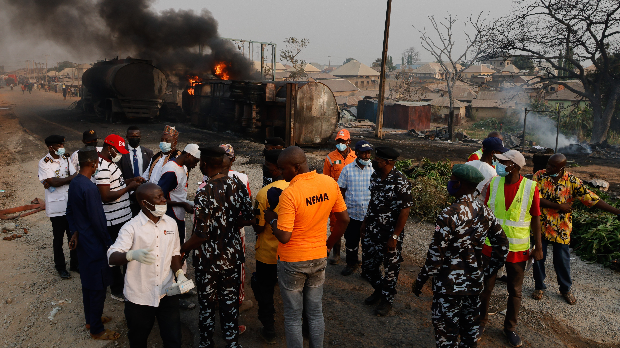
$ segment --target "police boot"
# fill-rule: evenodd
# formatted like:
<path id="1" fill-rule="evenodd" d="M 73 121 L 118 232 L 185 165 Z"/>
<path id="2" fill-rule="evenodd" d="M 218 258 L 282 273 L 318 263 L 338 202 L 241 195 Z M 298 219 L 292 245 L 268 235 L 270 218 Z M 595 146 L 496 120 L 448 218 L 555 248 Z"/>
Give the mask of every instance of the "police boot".
<path id="1" fill-rule="evenodd" d="M 339 241 L 337 241 L 334 245 L 332 249 L 332 258 L 329 259 L 329 264 L 334 265 L 338 264 L 339 263 L 341 258 L 340 256 L 341 242 Z"/>
<path id="2" fill-rule="evenodd" d="M 380 316 L 387 316 L 391 310 L 392 308 L 392 304 L 387 300 L 381 297 L 381 301 L 374 311 L 375 315 Z"/>

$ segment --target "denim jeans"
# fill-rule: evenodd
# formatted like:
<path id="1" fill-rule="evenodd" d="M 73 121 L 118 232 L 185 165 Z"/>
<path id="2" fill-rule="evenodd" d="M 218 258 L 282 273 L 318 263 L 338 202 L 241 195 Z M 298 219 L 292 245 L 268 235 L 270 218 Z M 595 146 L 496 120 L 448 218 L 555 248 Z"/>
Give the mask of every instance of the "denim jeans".
<path id="1" fill-rule="evenodd" d="M 549 241 L 543 237 L 542 245 L 543 249 L 543 259 L 534 263 L 533 268 L 533 272 L 535 283 L 535 290 L 544 290 L 547 288 L 544 282 L 546 276 L 545 267 L 545 263 L 547 255 L 547 248 L 550 243 L 553 247 L 553 263 L 556 274 L 560 292 L 564 294 L 570 291 L 572 284 L 570 273 L 570 256 L 569 245 Z"/>
<path id="2" fill-rule="evenodd" d="M 322 302 L 323 286 L 325 278 L 326 258 L 296 262 L 278 261 L 278 278 L 283 305 L 283 311 L 287 348 L 303 348 L 302 325 L 302 312 L 305 312 L 306 319 L 308 320 L 310 348 L 319 348 L 323 347 L 325 325 L 322 310 Z"/>

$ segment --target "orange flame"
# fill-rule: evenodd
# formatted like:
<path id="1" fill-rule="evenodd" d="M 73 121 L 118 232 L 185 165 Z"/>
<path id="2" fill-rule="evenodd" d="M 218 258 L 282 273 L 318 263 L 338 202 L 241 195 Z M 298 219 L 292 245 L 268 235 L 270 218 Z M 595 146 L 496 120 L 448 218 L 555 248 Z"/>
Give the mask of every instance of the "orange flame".
<path id="1" fill-rule="evenodd" d="M 192 86 L 187 88 L 187 93 L 188 91 L 189 95 L 194 95 L 194 90 L 193 86 L 194 86 L 202 82 L 202 79 L 197 76 L 193 76 L 189 75 L 187 76 L 190 86 Z"/>
<path id="2" fill-rule="evenodd" d="M 230 77 L 227 70 L 227 65 L 223 62 L 216 64 L 214 68 L 214 75 L 218 76 L 220 79 L 224 80 L 228 80 L 231 78 Z"/>
<path id="3" fill-rule="evenodd" d="M 194 88 L 192 87 L 193 88 L 188 88 L 187 91 L 189 95 L 194 95 Z"/>

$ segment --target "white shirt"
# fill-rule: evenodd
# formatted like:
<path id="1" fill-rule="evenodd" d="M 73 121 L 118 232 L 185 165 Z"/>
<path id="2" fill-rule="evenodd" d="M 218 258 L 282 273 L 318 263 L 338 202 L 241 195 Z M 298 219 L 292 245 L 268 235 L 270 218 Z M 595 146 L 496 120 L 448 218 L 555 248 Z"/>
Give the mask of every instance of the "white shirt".
<path id="1" fill-rule="evenodd" d="M 479 160 L 469 161 L 464 164 L 469 165 L 477 169 L 481 172 L 485 179 L 478 184 L 476 188 L 478 192 L 474 194 L 474 198 L 477 198 L 479 196 L 484 197 L 487 195 L 482 195 L 484 187 L 488 184 L 493 177 L 497 176 L 496 169 L 492 166 L 485 162 Z"/>
<path id="2" fill-rule="evenodd" d="M 142 176 L 149 182 L 157 184 L 163 173 L 163 169 L 165 156 L 163 156 L 159 158 L 159 160 L 155 164 L 151 173 L 149 177 L 149 171 L 147 167 L 147 169 L 143 174 Z M 151 164 L 150 162 L 149 167 L 149 169 Z"/>
<path id="3" fill-rule="evenodd" d="M 186 166 L 181 166 L 177 164 L 173 159 L 163 166 L 161 177 L 168 172 L 172 172 L 175 174 L 177 182 L 177 186 L 169 192 L 170 200 L 174 202 L 186 202 L 187 198 L 188 184 L 187 179 L 188 175 L 188 171 Z M 185 220 L 185 208 L 178 206 L 172 207 L 172 209 L 175 215 L 178 220 Z"/>
<path id="4" fill-rule="evenodd" d="M 135 154 L 138 160 L 138 168 L 139 176 L 142 176 L 143 172 L 142 170 L 143 166 L 143 160 L 140 146 L 139 146 L 135 148 L 136 152 Z M 134 161 L 133 163 L 134 155 L 134 148 L 133 148 L 128 144 L 130 159 L 131 166 L 132 168 L 132 173 L 134 170 Z"/>
<path id="5" fill-rule="evenodd" d="M 39 161 L 38 170 L 38 178 L 40 182 L 50 178 L 66 178 L 72 175 L 76 172 L 68 157 L 64 156 L 60 156 L 59 159 L 54 159 L 49 153 Z M 54 188 L 52 193 L 49 189 L 45 189 L 46 215 L 50 217 L 64 216 L 66 212 L 69 184 L 68 184 Z"/>
<path id="6" fill-rule="evenodd" d="M 130 302 L 140 305 L 158 307 L 160 299 L 164 297 L 167 289 L 174 284 L 174 278 L 171 266 L 171 257 L 180 255 L 180 243 L 177 225 L 173 218 L 164 214 L 156 224 L 141 212 L 123 225 L 115 242 L 107 251 L 108 260 L 114 252 L 125 253 L 130 250 L 147 249 L 152 246 L 156 261 L 150 265 L 146 265 L 134 260 L 128 263 L 125 275 L 124 295 Z"/>
<path id="7" fill-rule="evenodd" d="M 111 192 L 124 189 L 126 186 L 121 170 L 114 162 L 99 157 L 99 171 L 95 177 L 96 181 L 96 185 L 108 185 Z M 130 207 L 129 194 L 126 192 L 116 200 L 111 202 L 103 203 L 103 206 L 107 221 L 107 226 L 113 226 L 121 224 L 130 219 L 132 215 Z"/>
<path id="8" fill-rule="evenodd" d="M 71 155 L 70 160 L 74 167 L 76 172 L 80 172 L 80 168 L 78 158 L 78 154 L 79 150 L 77 150 Z M 102 150 L 102 147 L 96 147 L 97 154 L 98 152 L 99 154 Z M 95 179 L 94 175 L 92 177 L 91 175 L 91 180 L 94 184 L 95 183 Z"/>

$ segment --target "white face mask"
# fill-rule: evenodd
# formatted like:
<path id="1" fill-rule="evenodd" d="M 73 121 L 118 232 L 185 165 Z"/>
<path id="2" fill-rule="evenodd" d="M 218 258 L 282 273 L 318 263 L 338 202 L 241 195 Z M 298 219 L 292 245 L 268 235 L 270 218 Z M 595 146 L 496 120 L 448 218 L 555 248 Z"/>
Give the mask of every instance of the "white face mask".
<path id="1" fill-rule="evenodd" d="M 122 158 L 122 154 L 118 153 L 117 152 L 115 156 L 110 156 L 113 158 L 111 158 L 112 162 L 116 163 L 120 161 Z M 109 154 L 111 155 L 111 153 Z"/>
<path id="2" fill-rule="evenodd" d="M 164 215 L 166 213 L 167 209 L 167 204 L 159 205 L 155 205 L 149 202 L 143 200 L 143 201 L 145 204 L 147 203 L 153 206 L 154 206 L 154 210 L 151 210 L 151 209 L 147 207 L 148 210 L 156 217 L 160 217 Z"/>

